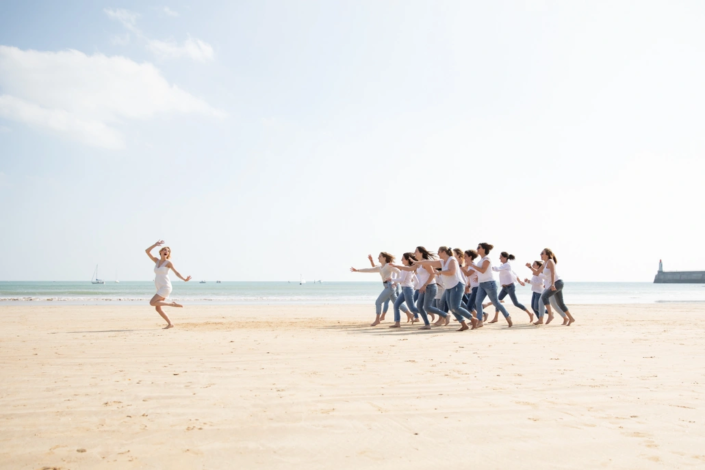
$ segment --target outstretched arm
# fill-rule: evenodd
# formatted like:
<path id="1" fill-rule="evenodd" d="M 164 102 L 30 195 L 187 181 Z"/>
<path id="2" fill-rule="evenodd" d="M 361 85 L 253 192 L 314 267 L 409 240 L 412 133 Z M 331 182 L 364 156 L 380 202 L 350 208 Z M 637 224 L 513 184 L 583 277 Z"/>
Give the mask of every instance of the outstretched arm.
<path id="1" fill-rule="evenodd" d="M 433 267 L 439 268 L 443 267 L 441 261 L 437 260 L 419 260 L 417 261 L 412 261 L 416 266 L 420 265 L 426 267 Z"/>
<path id="2" fill-rule="evenodd" d="M 390 265 L 398 269 L 405 271 L 414 271 L 418 268 L 414 266 L 407 266 L 390 263 Z"/>
<path id="3" fill-rule="evenodd" d="M 153 262 L 155 263 L 159 260 L 151 254 L 151 249 L 152 251 L 155 247 L 160 246 L 164 244 L 164 240 L 160 240 L 145 250 L 146 253 Z"/>
<path id="4" fill-rule="evenodd" d="M 378 266 L 371 268 L 360 269 L 357 269 L 353 267 L 350 268 L 351 272 L 371 273 L 378 273 L 380 272 L 380 268 L 381 267 Z"/>
<path id="5" fill-rule="evenodd" d="M 369 260 L 372 267 L 374 268 L 375 266 L 374 260 L 371 254 L 368 255 L 368 260 Z"/>
<path id="6" fill-rule="evenodd" d="M 530 263 L 526 263 L 526 267 L 527 267 L 532 271 L 533 275 L 537 275 L 538 276 L 542 271 L 542 269 L 537 270 L 533 268 L 533 267 Z"/>
<path id="7" fill-rule="evenodd" d="M 185 282 L 188 282 L 192 278 L 190 275 L 185 278 L 176 270 L 173 264 L 174 263 L 169 262 L 169 266 L 176 275 L 178 277 Z"/>

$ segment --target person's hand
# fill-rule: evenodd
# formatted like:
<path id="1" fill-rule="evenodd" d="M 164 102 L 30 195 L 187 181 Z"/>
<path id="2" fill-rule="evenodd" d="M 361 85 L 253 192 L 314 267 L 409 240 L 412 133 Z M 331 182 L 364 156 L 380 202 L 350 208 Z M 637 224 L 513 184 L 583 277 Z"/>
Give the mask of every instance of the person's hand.
<path id="1" fill-rule="evenodd" d="M 552 291 L 556 291 L 556 289 L 555 285 L 552 285 L 551 288 Z"/>
<path id="2" fill-rule="evenodd" d="M 427 286 L 422 286 L 419 288 L 419 292 L 421 293 L 425 293 L 426 287 Z"/>
<path id="3" fill-rule="evenodd" d="M 192 276 L 188 275 L 190 276 L 187 276 L 184 280 L 184 282 L 187 282 L 191 280 L 192 278 Z"/>
<path id="4" fill-rule="evenodd" d="M 519 282 L 521 286 L 525 286 L 525 283 L 518 279 L 518 283 Z"/>
<path id="5" fill-rule="evenodd" d="M 357 272 L 357 269 L 353 267 L 351 267 L 350 270 L 352 272 Z"/>
<path id="6" fill-rule="evenodd" d="M 373 258 L 371 254 L 368 254 L 368 259 L 372 262 L 374 262 Z"/>
<path id="7" fill-rule="evenodd" d="M 164 244 L 165 243 L 164 240 L 159 240 L 153 245 L 157 246 L 160 246 Z"/>
<path id="8" fill-rule="evenodd" d="M 529 283 L 530 281 L 528 278 L 524 280 L 526 283 Z"/>
<path id="9" fill-rule="evenodd" d="M 532 265 L 531 264 L 527 262 L 525 265 L 526 267 L 531 268 L 532 268 Z"/>

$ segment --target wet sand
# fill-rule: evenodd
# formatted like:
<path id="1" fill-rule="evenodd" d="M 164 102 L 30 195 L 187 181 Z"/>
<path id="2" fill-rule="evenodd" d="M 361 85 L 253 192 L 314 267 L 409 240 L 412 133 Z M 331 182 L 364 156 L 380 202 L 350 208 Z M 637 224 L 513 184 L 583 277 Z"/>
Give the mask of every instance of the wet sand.
<path id="1" fill-rule="evenodd" d="M 512 311 L 516 326 L 509 330 L 502 321 L 478 331 L 455 332 L 454 325 L 422 332 L 415 326 L 390 331 L 388 322 L 374 329 L 367 326 L 373 317 L 370 305 L 288 306 L 193 306 L 168 311 L 177 327 L 166 331 L 159 316 L 147 306 L 0 306 L 0 469 L 252 468 L 301 469 L 418 468 L 705 468 L 705 304 L 659 304 L 616 306 L 579 306 L 571 309 L 579 322 L 572 326 L 529 327 L 525 313 Z"/>

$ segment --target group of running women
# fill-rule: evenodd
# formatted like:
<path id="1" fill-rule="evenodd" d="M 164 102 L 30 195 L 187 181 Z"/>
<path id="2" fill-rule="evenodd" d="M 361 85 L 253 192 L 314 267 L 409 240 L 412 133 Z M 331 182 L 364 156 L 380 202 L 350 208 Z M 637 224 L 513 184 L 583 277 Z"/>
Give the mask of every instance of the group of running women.
<path id="1" fill-rule="evenodd" d="M 494 319 L 488 323 L 496 323 L 501 311 L 510 328 L 514 326 L 510 314 L 502 304 L 504 297 L 509 296 L 515 306 L 528 314 L 530 322 L 536 325 L 549 324 L 553 319 L 555 310 L 563 319 L 563 325 L 570 326 L 575 320 L 564 303 L 562 292 L 564 285 L 557 272 L 557 257 L 548 247 L 541 252 L 541 260 L 526 264 L 533 276 L 522 281 L 512 268 L 510 261 L 516 258 L 505 251 L 500 254 L 500 266 L 493 266 L 489 254 L 494 245 L 481 242 L 474 251 L 440 246 L 437 255 L 420 246 L 413 252 L 403 253 L 402 264 L 395 264 L 395 257 L 387 252 L 381 252 L 378 258 L 379 264 L 375 264 L 372 255 L 368 257 L 373 267 L 362 269 L 351 268 L 351 272 L 377 273 L 381 275 L 384 288 L 375 303 L 376 317 L 371 326 L 377 326 L 384 320 L 389 303 L 393 303 L 394 323 L 390 328 L 401 328 L 400 312 L 404 311 L 407 316 L 407 323 L 416 323 L 421 315 L 424 325 L 420 329 L 429 329 L 433 326 L 446 326 L 450 323 L 449 311 L 461 325 L 459 331 L 482 328 L 489 317 L 482 309 L 492 304 L 496 309 Z M 516 295 L 516 282 L 523 286 L 525 282 L 531 285 L 532 293 L 531 312 L 519 302 Z M 500 291 L 494 278 L 493 272 L 499 272 Z M 483 305 L 486 296 L 490 302 Z"/>

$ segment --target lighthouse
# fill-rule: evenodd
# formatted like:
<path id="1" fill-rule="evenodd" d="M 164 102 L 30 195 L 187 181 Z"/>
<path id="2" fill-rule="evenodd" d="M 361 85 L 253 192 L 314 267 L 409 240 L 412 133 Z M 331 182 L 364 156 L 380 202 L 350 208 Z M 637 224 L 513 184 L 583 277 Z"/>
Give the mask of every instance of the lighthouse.
<path id="1" fill-rule="evenodd" d="M 663 267 L 662 260 L 660 260 L 659 263 L 659 267 L 658 272 L 663 272 Z"/>

